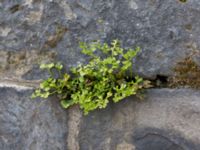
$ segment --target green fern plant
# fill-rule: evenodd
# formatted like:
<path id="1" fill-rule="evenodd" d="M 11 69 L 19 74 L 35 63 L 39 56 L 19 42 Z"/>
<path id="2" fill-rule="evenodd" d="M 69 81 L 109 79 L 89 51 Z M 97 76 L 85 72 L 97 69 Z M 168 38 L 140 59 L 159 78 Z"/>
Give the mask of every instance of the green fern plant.
<path id="1" fill-rule="evenodd" d="M 90 61 L 86 65 L 80 64 L 76 67 L 71 68 L 71 76 L 67 73 L 62 73 L 63 65 L 59 63 L 42 64 L 40 67 L 42 69 L 47 69 L 51 76 L 40 84 L 40 88 L 36 89 L 34 93 L 32 94 L 32 98 L 41 97 L 46 98 L 52 95 L 57 95 L 63 108 L 67 108 L 73 105 L 78 104 L 85 114 L 96 109 L 100 109 L 104 108 L 108 105 L 109 101 L 118 102 L 128 96 L 137 94 L 139 90 L 144 88 L 149 87 L 149 82 L 144 80 L 138 76 L 133 77 L 132 68 L 132 60 L 137 54 L 140 50 L 139 46 L 135 49 L 125 49 L 121 48 L 118 40 L 113 40 L 111 45 L 104 43 L 102 44 L 99 42 L 88 44 L 81 42 L 79 47 L 82 49 L 82 53 L 90 57 Z M 57 70 L 59 77 L 55 77 L 53 70 Z"/>

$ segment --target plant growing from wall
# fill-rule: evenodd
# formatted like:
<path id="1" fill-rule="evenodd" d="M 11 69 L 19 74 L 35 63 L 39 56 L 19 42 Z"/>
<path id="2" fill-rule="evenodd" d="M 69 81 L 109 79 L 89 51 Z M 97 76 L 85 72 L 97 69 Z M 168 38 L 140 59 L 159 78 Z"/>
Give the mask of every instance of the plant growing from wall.
<path id="1" fill-rule="evenodd" d="M 149 87 L 149 82 L 145 81 L 139 76 L 133 76 L 132 69 L 132 60 L 137 54 L 140 50 L 139 46 L 135 49 L 124 49 L 120 47 L 120 42 L 114 39 L 110 45 L 105 43 L 101 44 L 100 42 L 97 42 L 89 44 L 84 43 L 80 43 L 80 48 L 82 49 L 82 53 L 90 57 L 90 61 L 86 64 L 80 64 L 76 67 L 71 68 L 71 73 L 61 73 L 64 66 L 59 63 L 42 64 L 40 67 L 42 69 L 46 69 L 50 72 L 50 77 L 42 82 L 39 89 L 36 89 L 34 93 L 32 94 L 32 98 L 39 97 L 46 98 L 52 95 L 57 95 L 63 108 L 67 108 L 73 105 L 78 104 L 85 114 L 96 109 L 101 109 L 106 107 L 109 101 L 118 102 L 123 99 L 127 97 L 132 95 L 136 95 L 140 89 L 144 88 Z M 55 77 L 55 69 L 59 75 L 59 77 Z"/>

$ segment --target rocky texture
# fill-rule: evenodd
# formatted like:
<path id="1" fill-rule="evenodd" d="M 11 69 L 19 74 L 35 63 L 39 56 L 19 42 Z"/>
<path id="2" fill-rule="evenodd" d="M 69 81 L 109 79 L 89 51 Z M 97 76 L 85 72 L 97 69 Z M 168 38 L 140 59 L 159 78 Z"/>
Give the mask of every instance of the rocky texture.
<path id="1" fill-rule="evenodd" d="M 39 79 L 44 78 L 45 74 L 45 72 L 39 69 L 38 65 L 41 63 L 47 63 L 52 61 L 55 59 L 56 55 L 54 52 L 49 52 L 45 51 L 41 52 L 35 50 L 29 51 L 24 50 L 24 51 L 15 52 L 0 51 L 0 78 L 3 77 L 5 77 L 5 72 L 6 74 L 6 78 L 10 79 L 14 78 L 17 79 L 21 79 L 25 72 L 27 80 L 31 75 L 32 77 L 33 72 L 38 75 L 33 79 Z"/>
<path id="2" fill-rule="evenodd" d="M 44 101 L 39 99 L 35 100 L 30 100 L 31 89 L 24 88 L 20 87 L 16 88 L 0 87 L 0 150 L 21 150 L 25 149 L 34 150 L 53 150 L 57 149 L 62 150 L 120 150 L 199 150 L 200 144 L 200 130 L 199 126 L 200 122 L 200 103 L 199 99 L 200 95 L 199 91 L 187 89 L 154 89 L 146 91 L 146 98 L 140 101 L 133 97 L 128 98 L 116 104 L 110 104 L 109 107 L 104 110 L 98 110 L 89 114 L 88 116 L 83 116 L 77 107 L 70 108 L 67 112 L 59 107 L 56 99 L 54 98 Z"/>
<path id="3" fill-rule="evenodd" d="M 139 102 L 132 97 L 117 104 L 110 104 L 108 108 L 104 110 L 94 112 L 87 116 L 83 117 L 80 111 L 75 107 L 66 112 L 65 110 L 61 109 L 55 98 L 51 98 L 45 102 L 40 99 L 34 101 L 30 100 L 30 95 L 33 87 L 37 87 L 39 79 L 44 78 L 49 75 L 39 69 L 39 64 L 55 61 L 62 61 L 66 66 L 66 70 L 80 62 L 86 62 L 87 58 L 81 54 L 77 44 L 81 41 L 89 42 L 95 40 L 99 40 L 103 42 L 109 42 L 113 39 L 118 39 L 122 41 L 123 47 L 129 47 L 140 46 L 142 50 L 134 61 L 135 65 L 133 71 L 146 78 L 153 79 L 159 76 L 165 79 L 174 74 L 173 69 L 178 62 L 186 57 L 191 55 L 196 63 L 200 66 L 200 55 L 199 51 L 200 43 L 200 0 L 194 0 L 147 0 L 28 0 L 0 0 L 0 149 L 5 150 L 53 150 L 57 149 L 82 150 L 165 150 L 198 150 L 200 146 L 200 132 L 199 128 L 200 120 L 200 110 L 199 91 L 184 89 L 177 90 L 173 89 L 158 89 L 148 90 L 146 96 L 145 100 Z"/>
<path id="4" fill-rule="evenodd" d="M 200 24 L 200 0 L 187 0 L 185 3 L 180 0 L 127 0 L 42 0 L 21 0 L 15 1 L 1 0 L 0 5 L 0 53 L 14 52 L 20 53 L 23 51 L 32 54 L 32 51 L 37 51 L 37 56 L 40 57 L 40 53 L 45 51 L 47 56 L 53 53 L 58 54 L 56 60 L 62 61 L 67 64 L 67 68 L 80 62 L 85 62 L 84 56 L 80 54 L 80 49 L 78 49 L 78 41 L 85 41 L 99 40 L 108 42 L 112 39 L 118 39 L 122 41 L 124 47 L 129 47 L 140 46 L 143 50 L 138 56 L 135 62 L 136 66 L 133 68 L 135 72 L 148 78 L 154 78 L 158 75 L 163 75 L 168 76 L 173 74 L 172 69 L 177 62 L 186 56 L 194 53 L 199 52 L 200 30 L 199 26 Z M 43 61 L 28 63 L 31 57 L 25 57 L 26 68 L 19 73 L 17 78 L 32 79 L 38 79 L 38 72 L 38 63 L 44 62 L 44 60 L 48 61 L 48 57 L 44 57 Z M 5 77 L 11 71 L 14 77 L 16 71 L 12 66 L 16 64 L 24 64 L 24 59 L 18 61 L 13 64 L 9 65 L 7 57 L 0 58 L 0 68 L 6 68 L 3 72 Z"/>
<path id="5" fill-rule="evenodd" d="M 56 101 L 51 99 L 47 100 L 43 100 L 39 99 L 35 100 L 30 99 L 30 94 L 32 93 L 32 89 L 20 86 L 15 86 L 15 88 L 3 87 L 0 88 L 0 149 L 3 150 L 67 150 L 67 144 L 66 142 L 68 130 L 67 125 L 67 114 L 59 105 Z"/>
<path id="6" fill-rule="evenodd" d="M 78 150 L 80 149 L 78 136 L 79 136 L 80 123 L 82 114 L 78 106 L 74 106 L 76 107 L 71 107 L 69 110 L 69 112 L 70 116 L 69 114 L 68 128 L 69 130 L 67 140 L 68 149 L 71 150 Z"/>
<path id="7" fill-rule="evenodd" d="M 125 149 L 130 150 L 198 150 L 200 146 L 200 140 L 199 136 L 200 130 L 199 126 L 200 122 L 200 100 L 199 102 L 200 92 L 187 89 L 174 90 L 166 89 L 156 89 L 150 90 L 146 93 L 146 99 L 137 102 L 135 98 L 131 97 L 117 104 L 112 104 L 107 109 L 94 112 L 82 119 L 80 127 L 79 140 L 81 150 L 114 150 L 118 149 L 123 150 Z"/>

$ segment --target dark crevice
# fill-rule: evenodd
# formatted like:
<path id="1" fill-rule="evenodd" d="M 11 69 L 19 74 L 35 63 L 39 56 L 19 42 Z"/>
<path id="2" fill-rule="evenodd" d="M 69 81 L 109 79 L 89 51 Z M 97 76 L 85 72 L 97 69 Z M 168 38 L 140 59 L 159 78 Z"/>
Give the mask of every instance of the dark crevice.
<path id="1" fill-rule="evenodd" d="M 179 0 L 179 2 L 184 3 L 188 2 L 186 1 L 188 0 Z"/>
<path id="2" fill-rule="evenodd" d="M 153 87 L 156 88 L 154 87 L 163 88 L 169 87 L 169 79 L 168 81 L 169 77 L 168 76 L 162 75 L 156 75 L 156 78 L 154 80 L 150 80 Z"/>
<path id="3" fill-rule="evenodd" d="M 11 13 L 14 13 L 24 8 L 20 5 L 18 4 L 17 4 L 13 6 L 9 9 Z"/>

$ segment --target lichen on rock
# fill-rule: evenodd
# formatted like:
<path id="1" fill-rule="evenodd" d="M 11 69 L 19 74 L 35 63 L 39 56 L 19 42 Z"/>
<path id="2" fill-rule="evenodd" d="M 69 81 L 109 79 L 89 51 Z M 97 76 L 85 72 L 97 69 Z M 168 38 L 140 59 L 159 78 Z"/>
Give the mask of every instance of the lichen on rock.
<path id="1" fill-rule="evenodd" d="M 170 78 L 169 81 L 171 87 L 187 87 L 196 88 L 200 88 L 200 66 L 193 60 L 192 56 L 189 56 L 185 58 L 177 63 L 177 64 L 174 68 L 175 75 Z"/>

